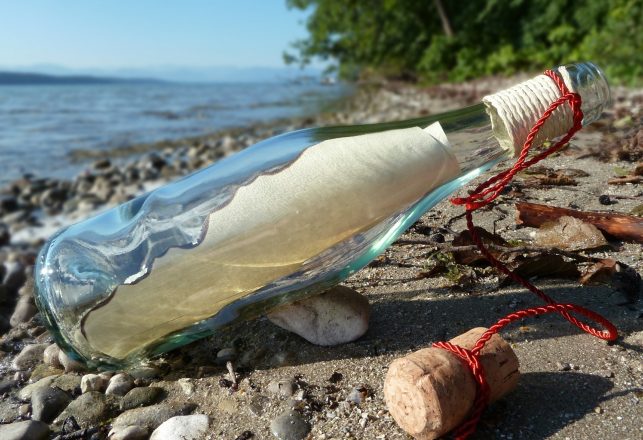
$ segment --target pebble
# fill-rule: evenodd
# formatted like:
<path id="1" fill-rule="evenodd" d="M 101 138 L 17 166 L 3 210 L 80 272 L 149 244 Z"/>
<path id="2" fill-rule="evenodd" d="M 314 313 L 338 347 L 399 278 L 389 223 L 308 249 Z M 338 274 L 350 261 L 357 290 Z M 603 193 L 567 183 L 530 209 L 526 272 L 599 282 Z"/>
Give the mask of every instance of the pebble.
<path id="1" fill-rule="evenodd" d="M 155 429 L 164 422 L 170 418 L 179 415 L 184 415 L 190 412 L 195 407 L 191 406 L 180 408 L 175 408 L 162 403 L 155 405 L 131 409 L 120 414 L 112 423 L 112 431 L 117 432 L 131 425 L 136 425 L 151 431 Z"/>
<path id="2" fill-rule="evenodd" d="M 128 374 L 124 373 L 120 373 L 113 376 L 109 381 L 105 394 L 109 395 L 111 394 L 121 396 L 123 396 L 129 392 L 134 386 L 133 380 Z"/>
<path id="3" fill-rule="evenodd" d="M 233 361 L 236 359 L 237 355 L 237 351 L 233 348 L 226 348 L 219 350 L 216 357 L 216 363 L 219 365 L 224 365 L 229 361 Z"/>
<path id="4" fill-rule="evenodd" d="M 59 359 L 60 349 L 56 344 L 50 344 L 45 350 L 43 354 L 43 359 L 44 363 L 53 367 L 58 368 L 65 369 Z"/>
<path id="5" fill-rule="evenodd" d="M 197 440 L 202 438 L 207 431 L 210 421 L 208 416 L 203 414 L 179 416 L 173 417 L 162 423 L 159 427 L 155 429 L 149 440 L 173 440 L 177 439 L 186 440 Z"/>
<path id="6" fill-rule="evenodd" d="M 264 414 L 265 410 L 270 403 L 269 399 L 266 396 L 258 395 L 252 398 L 248 407 L 250 413 L 258 417 L 262 416 Z"/>
<path id="7" fill-rule="evenodd" d="M 48 424 L 38 421 L 28 420 L 26 421 L 17 422 L 9 424 L 0 425 L 0 439 L 5 440 L 45 440 L 49 435 L 50 430 Z"/>
<path id="8" fill-rule="evenodd" d="M 351 402 L 357 405 L 359 405 L 365 400 L 368 395 L 368 389 L 365 385 L 360 385 L 353 388 L 350 392 L 345 401 Z"/>
<path id="9" fill-rule="evenodd" d="M 39 363 L 42 361 L 44 351 L 49 344 L 33 344 L 29 345 L 26 345 L 18 355 L 14 359 L 10 367 L 14 370 L 24 370 L 35 367 Z"/>
<path id="10" fill-rule="evenodd" d="M 289 397 L 293 395 L 296 388 L 294 382 L 291 380 L 279 380 L 277 381 L 271 381 L 267 387 L 267 391 L 273 394 L 285 397 Z"/>
<path id="11" fill-rule="evenodd" d="M 158 378 L 161 376 L 161 371 L 157 367 L 150 365 L 144 365 L 146 366 L 141 366 L 131 370 L 126 371 L 132 378 L 137 379 L 146 380 L 150 380 Z"/>
<path id="12" fill-rule="evenodd" d="M 96 374 L 86 374 L 81 378 L 81 382 L 80 386 L 82 394 L 91 391 L 104 392 L 107 387 L 109 380 L 103 376 Z"/>
<path id="13" fill-rule="evenodd" d="M 64 369 L 65 372 L 81 372 L 86 370 L 85 365 L 81 362 L 74 359 L 69 356 L 63 351 L 59 349 L 59 354 L 58 358 L 60 363 Z"/>
<path id="14" fill-rule="evenodd" d="M 162 388 L 156 387 L 139 387 L 131 389 L 121 400 L 120 405 L 121 410 L 127 410 L 135 408 L 147 406 L 158 402 L 162 396 L 164 391 Z"/>
<path id="15" fill-rule="evenodd" d="M 98 392 L 88 392 L 80 396 L 70 403 L 60 415 L 54 420 L 54 424 L 58 425 L 63 423 L 65 419 L 73 416 L 78 424 L 83 429 L 98 425 L 111 416 L 115 405 L 115 399 Z"/>
<path id="16" fill-rule="evenodd" d="M 64 374 L 55 378 L 52 385 L 60 388 L 63 390 L 73 394 L 80 394 L 81 390 L 81 377 L 77 375 L 73 374 Z"/>
<path id="17" fill-rule="evenodd" d="M 54 375 L 58 376 L 64 372 L 62 370 L 43 363 L 36 366 L 32 371 L 28 378 L 31 382 L 35 382 L 45 377 Z"/>
<path id="18" fill-rule="evenodd" d="M 109 440 L 144 440 L 148 438 L 148 430 L 142 427 L 136 425 L 132 425 L 120 429 L 115 431 L 110 432 Z"/>
<path id="19" fill-rule="evenodd" d="M 195 390 L 195 386 L 189 378 L 182 378 L 177 381 L 183 392 L 186 396 L 189 396 L 193 394 Z"/>
<path id="20" fill-rule="evenodd" d="M 18 325 L 18 324 L 28 322 L 38 311 L 31 297 L 20 297 L 17 303 L 13 313 L 10 318 L 10 324 L 12 328 Z"/>
<path id="21" fill-rule="evenodd" d="M 270 321 L 283 328 L 297 334 L 313 344 L 325 346 L 336 345 L 353 341 L 362 336 L 368 328 L 370 313 L 370 308 L 367 298 L 356 291 L 345 286 L 337 286 L 325 292 L 278 308 L 267 315 Z"/>
<path id="22" fill-rule="evenodd" d="M 65 408 L 70 403 L 72 399 L 69 394 L 57 387 L 51 387 L 38 389 L 32 395 L 31 403 L 32 405 L 32 419 L 47 423 L 51 423 Z"/>
<path id="23" fill-rule="evenodd" d="M 571 369 L 571 365 L 568 363 L 564 363 L 559 361 L 559 362 L 556 363 L 556 368 L 560 371 L 570 371 Z"/>
<path id="24" fill-rule="evenodd" d="M 297 411 L 289 411 L 282 414 L 273 420 L 270 425 L 270 430 L 275 437 L 280 440 L 303 440 L 311 430 L 310 426 Z"/>
<path id="25" fill-rule="evenodd" d="M 19 384 L 20 383 L 16 380 L 12 379 L 7 379 L 0 381 L 0 395 L 4 394 L 9 392 Z"/>
<path id="26" fill-rule="evenodd" d="M 33 393 L 42 388 L 50 387 L 54 380 L 58 376 L 49 376 L 41 379 L 34 383 L 28 385 L 24 387 L 18 392 L 18 398 L 24 401 L 31 399 Z"/>

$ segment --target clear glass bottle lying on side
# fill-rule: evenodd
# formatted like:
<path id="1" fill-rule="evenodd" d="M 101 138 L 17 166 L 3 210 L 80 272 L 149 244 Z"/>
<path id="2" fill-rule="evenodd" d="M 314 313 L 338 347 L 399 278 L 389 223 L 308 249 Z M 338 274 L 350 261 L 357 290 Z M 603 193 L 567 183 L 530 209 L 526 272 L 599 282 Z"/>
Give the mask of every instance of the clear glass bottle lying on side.
<path id="1" fill-rule="evenodd" d="M 484 99 L 482 103 L 464 109 L 408 121 L 369 125 L 307 129 L 270 138 L 197 172 L 87 220 L 59 231 L 44 245 L 36 265 L 36 301 L 59 345 L 75 358 L 93 367 L 123 367 L 201 338 L 238 319 L 253 317 L 271 308 L 330 288 L 370 262 L 432 206 L 499 162 L 514 156 L 531 126 L 560 93 L 551 79 L 543 75 Z M 599 69 L 589 62 L 556 68 L 571 90 L 578 92 L 583 99 L 584 125 L 596 120 L 609 100 L 609 86 Z M 562 106 L 542 132 L 550 139 L 565 133 L 571 124 L 571 112 Z"/>

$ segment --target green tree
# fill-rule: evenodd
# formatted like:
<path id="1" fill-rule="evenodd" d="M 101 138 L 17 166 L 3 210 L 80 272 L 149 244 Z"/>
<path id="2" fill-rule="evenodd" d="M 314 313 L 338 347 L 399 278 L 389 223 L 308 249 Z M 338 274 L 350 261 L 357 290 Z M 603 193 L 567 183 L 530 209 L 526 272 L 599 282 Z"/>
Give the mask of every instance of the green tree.
<path id="1" fill-rule="evenodd" d="M 529 69 L 539 69 L 566 62 L 589 59 L 604 67 L 610 76 L 627 82 L 640 82 L 643 74 L 643 9 L 641 0 L 454 0 L 449 1 L 409 0 L 286 0 L 289 7 L 304 10 L 313 9 L 307 24 L 309 37 L 293 43 L 294 53 L 285 54 L 285 59 L 306 64 L 314 57 L 333 61 L 341 76 L 351 78 L 376 74 L 385 76 L 434 82 L 446 80 L 456 81 L 493 73 Z"/>

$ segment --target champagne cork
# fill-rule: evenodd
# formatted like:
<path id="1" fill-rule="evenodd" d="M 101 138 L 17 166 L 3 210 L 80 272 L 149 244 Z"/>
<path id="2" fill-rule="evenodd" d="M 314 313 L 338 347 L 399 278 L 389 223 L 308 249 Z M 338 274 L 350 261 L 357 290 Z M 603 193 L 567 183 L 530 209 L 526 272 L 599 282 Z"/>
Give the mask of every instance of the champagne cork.
<path id="1" fill-rule="evenodd" d="M 466 420 L 472 408 L 476 395 L 477 384 L 467 365 L 455 355 L 443 349 L 431 347 L 417 351 L 395 361 L 390 365 L 384 385 L 384 393 L 389 411 L 400 427 L 417 439 L 435 439 L 449 432 Z M 497 400 L 515 388 L 519 377 L 519 362 L 511 347 L 496 333 L 486 344 L 480 354 L 480 359 L 490 391 L 490 402 Z M 450 342 L 470 350 L 487 328 L 478 327 L 454 338 Z"/>

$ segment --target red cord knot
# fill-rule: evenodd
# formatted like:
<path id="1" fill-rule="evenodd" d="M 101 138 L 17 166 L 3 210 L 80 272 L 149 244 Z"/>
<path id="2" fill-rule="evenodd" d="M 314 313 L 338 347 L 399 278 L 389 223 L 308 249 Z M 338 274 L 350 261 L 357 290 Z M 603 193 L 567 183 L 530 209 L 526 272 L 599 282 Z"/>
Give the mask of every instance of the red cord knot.
<path id="1" fill-rule="evenodd" d="M 528 309 L 509 314 L 488 329 L 478 340 L 472 349 L 468 350 L 448 342 L 437 342 L 432 346 L 449 351 L 459 357 L 471 371 L 478 386 L 475 401 L 468 419 L 452 433 L 457 439 L 465 439 L 475 432 L 477 424 L 488 402 L 490 392 L 479 357 L 482 350 L 489 339 L 507 325 L 522 318 L 548 313 L 556 312 L 578 328 L 598 338 L 612 342 L 618 338 L 618 331 L 611 322 L 599 314 L 583 307 L 572 304 L 559 304 L 531 283 L 509 269 L 488 251 L 476 231 L 472 217 L 472 212 L 490 203 L 498 197 L 506 186 L 518 172 L 540 161 L 564 147 L 582 126 L 583 117 L 581 95 L 570 92 L 563 80 L 550 69 L 543 73 L 551 78 L 559 89 L 561 96 L 552 103 L 530 130 L 517 160 L 511 168 L 497 174 L 478 186 L 466 197 L 454 198 L 450 200 L 454 205 L 465 205 L 467 225 L 471 238 L 481 252 L 494 267 L 541 298 L 548 305 Z M 527 156 L 540 129 L 557 108 L 565 104 L 569 105 L 572 112 L 573 124 L 567 133 L 554 144 L 528 160 Z M 599 330 L 574 317 L 571 312 L 581 315 L 602 326 L 604 330 Z"/>

